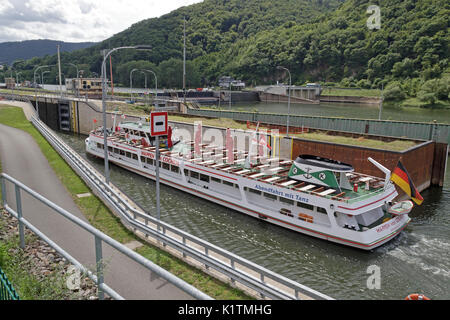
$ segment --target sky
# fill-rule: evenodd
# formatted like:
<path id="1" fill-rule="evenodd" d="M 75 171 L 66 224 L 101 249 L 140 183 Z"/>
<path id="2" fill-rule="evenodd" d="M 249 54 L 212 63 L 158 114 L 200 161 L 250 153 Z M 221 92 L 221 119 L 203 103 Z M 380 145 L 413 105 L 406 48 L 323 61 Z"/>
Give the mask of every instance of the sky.
<path id="1" fill-rule="evenodd" d="M 202 2 L 202 0 L 0 0 L 0 42 L 42 39 L 59 40 L 69 42 L 96 42 L 104 40 L 115 34 L 128 28 L 134 23 L 146 19 L 160 16 L 170 12 L 180 7 L 195 3 Z"/>

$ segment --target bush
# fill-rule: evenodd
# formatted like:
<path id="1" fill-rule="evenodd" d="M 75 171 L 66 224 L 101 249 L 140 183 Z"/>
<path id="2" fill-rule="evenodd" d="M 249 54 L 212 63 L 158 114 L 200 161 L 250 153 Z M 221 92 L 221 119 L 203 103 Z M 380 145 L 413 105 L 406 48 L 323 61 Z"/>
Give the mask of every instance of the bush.
<path id="1" fill-rule="evenodd" d="M 388 85 L 384 91 L 383 95 L 385 101 L 397 101 L 402 100 L 406 98 L 406 94 L 398 83 L 393 83 Z"/>
<path id="2" fill-rule="evenodd" d="M 417 94 L 417 96 L 420 100 L 429 104 L 433 104 L 440 100 L 448 100 L 449 95 L 450 91 L 450 77 L 446 77 L 441 79 L 434 79 L 424 82 Z"/>
<path id="3" fill-rule="evenodd" d="M 370 89 L 371 87 L 371 82 L 369 80 L 365 79 L 362 79 L 356 83 L 357 87 L 365 89 Z"/>

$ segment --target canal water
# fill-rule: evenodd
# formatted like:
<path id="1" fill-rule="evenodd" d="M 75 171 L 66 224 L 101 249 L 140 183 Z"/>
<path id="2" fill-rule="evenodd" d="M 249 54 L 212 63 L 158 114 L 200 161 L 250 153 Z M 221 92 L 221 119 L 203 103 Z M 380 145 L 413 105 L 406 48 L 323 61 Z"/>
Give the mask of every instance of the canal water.
<path id="1" fill-rule="evenodd" d="M 432 188 L 421 193 L 425 200 L 421 206 L 416 206 L 410 214 L 412 221 L 400 235 L 390 242 L 370 252 L 358 250 L 300 234 L 244 215 L 238 212 L 190 195 L 173 188 L 161 185 L 161 216 L 162 220 L 258 264 L 337 299 L 402 299 L 411 293 L 420 292 L 433 299 L 450 299 L 450 213 L 450 169 L 447 168 L 445 188 Z M 111 181 L 118 186 L 149 212 L 155 212 L 155 185 L 153 181 L 112 165 L 111 170 Z M 63 139 L 99 170 L 103 172 L 103 161 L 86 155 L 84 145 L 85 136 L 61 134 Z M 380 288 L 373 288 L 372 276 L 374 268 L 380 271 Z"/>

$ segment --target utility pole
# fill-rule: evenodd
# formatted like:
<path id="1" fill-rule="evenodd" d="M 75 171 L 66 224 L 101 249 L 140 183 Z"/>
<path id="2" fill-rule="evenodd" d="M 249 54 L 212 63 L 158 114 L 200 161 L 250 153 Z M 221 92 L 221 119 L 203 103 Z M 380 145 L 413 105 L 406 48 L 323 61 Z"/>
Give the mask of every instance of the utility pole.
<path id="1" fill-rule="evenodd" d="M 61 71 L 60 54 L 60 45 L 57 45 L 57 50 L 58 62 L 59 78 L 60 95 L 62 99 L 63 94 L 62 93 L 62 84 Z"/>
<path id="2" fill-rule="evenodd" d="M 383 99 L 383 94 L 384 84 L 382 84 L 381 95 L 380 101 L 379 114 L 378 120 L 381 120 L 382 115 Z"/>

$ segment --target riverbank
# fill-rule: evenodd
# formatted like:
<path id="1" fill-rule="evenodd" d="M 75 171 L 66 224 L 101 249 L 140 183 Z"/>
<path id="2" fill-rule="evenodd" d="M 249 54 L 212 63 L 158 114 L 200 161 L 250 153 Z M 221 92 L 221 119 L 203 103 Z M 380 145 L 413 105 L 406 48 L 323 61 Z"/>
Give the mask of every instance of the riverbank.
<path id="1" fill-rule="evenodd" d="M 90 190 L 79 177 L 32 125 L 24 116 L 22 109 L 15 107 L 0 105 L 0 123 L 13 127 L 21 129 L 29 133 L 35 140 L 48 160 L 50 165 L 67 189 L 78 206 L 85 215 L 89 222 L 96 228 L 120 242 L 124 244 L 141 240 L 136 236 L 123 226 L 119 219 L 113 215 L 99 199 L 94 195 L 80 198 L 76 195 L 90 192 Z M 180 278 L 193 285 L 205 293 L 216 299 L 223 299 L 227 300 L 238 299 L 251 299 L 250 297 L 224 283 L 217 280 L 199 270 L 168 254 L 164 251 L 148 244 L 145 244 L 136 251 L 146 258 L 163 267 Z"/>

